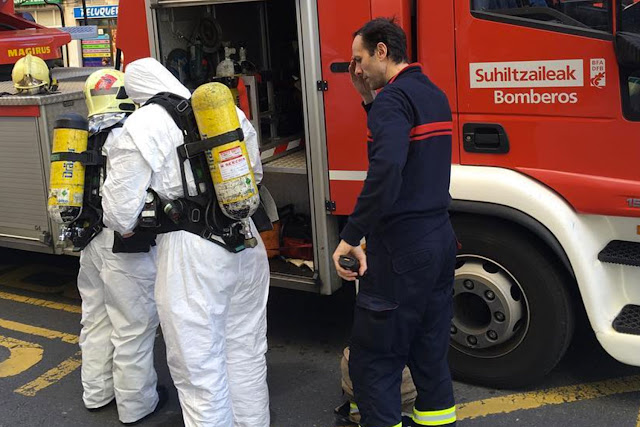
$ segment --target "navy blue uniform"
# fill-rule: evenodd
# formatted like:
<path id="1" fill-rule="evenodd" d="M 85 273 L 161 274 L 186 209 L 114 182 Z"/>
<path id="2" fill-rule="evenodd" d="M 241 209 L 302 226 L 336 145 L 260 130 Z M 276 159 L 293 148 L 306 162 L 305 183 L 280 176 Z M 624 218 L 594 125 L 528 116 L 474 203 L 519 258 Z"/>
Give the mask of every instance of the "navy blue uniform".
<path id="1" fill-rule="evenodd" d="M 403 367 L 409 365 L 418 393 L 413 416 L 415 425 L 455 425 L 455 408 L 447 356 L 452 310 L 452 289 L 455 265 L 456 241 L 448 216 L 452 125 L 451 111 L 446 96 L 423 73 L 418 63 L 405 68 L 384 87 L 373 103 L 365 106 L 368 116 L 368 147 L 369 171 L 356 206 L 340 237 L 353 246 L 358 245 L 362 237 L 367 236 L 368 273 L 361 280 L 355 308 L 349 368 L 363 427 L 395 427 L 401 424 L 400 386 Z"/>

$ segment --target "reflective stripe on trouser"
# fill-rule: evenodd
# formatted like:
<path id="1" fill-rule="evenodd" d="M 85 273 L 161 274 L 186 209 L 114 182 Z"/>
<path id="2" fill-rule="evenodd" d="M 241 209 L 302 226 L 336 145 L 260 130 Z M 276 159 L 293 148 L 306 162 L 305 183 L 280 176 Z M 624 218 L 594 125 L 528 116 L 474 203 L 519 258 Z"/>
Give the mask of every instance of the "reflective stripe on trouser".
<path id="1" fill-rule="evenodd" d="M 424 426 L 440 426 L 450 424 L 456 422 L 456 407 L 454 406 L 445 410 L 433 411 L 420 411 L 414 408 L 413 420 L 416 424 Z"/>
<path id="2" fill-rule="evenodd" d="M 94 408 L 106 405 L 115 395 L 120 422 L 128 423 L 136 421 L 153 411 L 158 403 L 158 396 L 156 390 L 157 378 L 153 362 L 153 348 L 158 321 L 153 295 L 155 275 L 155 247 L 148 253 L 122 254 L 112 252 L 113 240 L 113 230 L 105 229 L 91 241 L 81 254 L 78 288 L 82 298 L 82 329 L 79 342 L 82 352 L 82 364 L 81 373 L 84 392 L 83 399 L 87 408 Z"/>
<path id="3" fill-rule="evenodd" d="M 448 409 L 439 411 L 419 411 L 414 408 L 412 417 L 415 423 L 419 425 L 432 426 L 437 426 L 450 424 L 456 421 L 456 407 L 454 406 Z M 350 401 L 350 414 L 360 413 L 356 403 Z M 393 427 L 401 426 L 402 423 L 400 423 Z"/>
<path id="4" fill-rule="evenodd" d="M 440 410 L 454 406 L 453 388 L 447 360 L 452 312 L 452 291 L 455 266 L 456 242 L 450 223 L 447 219 L 440 227 L 409 245 L 403 244 L 412 236 L 397 236 L 398 245 L 394 247 L 394 242 L 376 234 L 369 235 L 367 250 L 369 271 L 361 280 L 355 308 L 350 350 L 349 371 L 353 383 L 354 397 L 361 415 L 360 425 L 364 427 L 394 426 L 401 418 L 401 394 L 402 372 L 406 364 L 410 368 L 417 392 L 415 408 Z"/>
<path id="5" fill-rule="evenodd" d="M 359 410 L 356 403 L 352 402 L 350 402 L 350 414 L 355 414 L 359 413 Z"/>
<path id="6" fill-rule="evenodd" d="M 264 245 L 254 230 L 260 246 L 233 254 L 213 243 L 185 231 L 179 231 L 160 235 L 158 239 L 158 273 L 156 285 L 156 299 L 167 350 L 168 365 L 179 396 L 185 427 L 266 427 L 270 426 L 269 401 L 265 354 L 267 349 L 266 328 L 266 309 L 269 281 L 269 267 Z"/>

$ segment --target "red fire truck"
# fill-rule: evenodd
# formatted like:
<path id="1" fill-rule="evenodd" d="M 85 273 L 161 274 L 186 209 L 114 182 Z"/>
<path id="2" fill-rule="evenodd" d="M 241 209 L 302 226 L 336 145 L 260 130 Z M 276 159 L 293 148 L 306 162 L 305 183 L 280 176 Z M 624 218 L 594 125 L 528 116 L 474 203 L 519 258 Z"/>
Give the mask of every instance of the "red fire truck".
<path id="1" fill-rule="evenodd" d="M 459 378 L 503 387 L 527 384 L 552 370 L 570 343 L 576 317 L 583 307 L 603 349 L 620 361 L 640 367 L 640 4 L 628 0 L 128 0 L 120 2 L 118 36 L 121 65 L 149 55 L 161 61 L 190 89 L 216 77 L 218 65 L 231 60 L 237 78 L 245 83 L 250 109 L 249 116 L 259 133 L 265 175 L 263 181 L 283 214 L 283 235 L 291 238 L 280 252 L 294 258 L 308 258 L 298 267 L 278 257 L 271 258 L 272 284 L 330 295 L 341 286 L 331 260 L 341 226 L 353 208 L 367 171 L 365 114 L 348 75 L 353 31 L 375 16 L 395 16 L 409 36 L 411 56 L 448 95 L 454 119 L 451 216 L 462 248 L 458 254 L 452 327 L 451 367 Z M 42 171 L 43 182 L 32 190 L 37 216 L 19 215 L 14 203 L 0 204 L 12 220 L 0 221 L 0 245 L 58 253 L 50 237 L 58 235 L 45 212 L 47 171 Z M 5 106 L 3 121 L 46 136 L 54 113 Z M 50 149 L 46 137 L 39 150 L 30 150 L 32 168 L 45 167 Z M 10 175 L 0 185 L 4 193 L 24 197 L 23 183 Z M 12 160 L 6 167 L 20 174 L 24 167 Z M 23 148 L 17 143 L 11 146 L 7 162 Z M 62 97 L 60 106 L 67 108 L 74 102 Z M 81 93 L 72 97 L 79 106 Z"/>

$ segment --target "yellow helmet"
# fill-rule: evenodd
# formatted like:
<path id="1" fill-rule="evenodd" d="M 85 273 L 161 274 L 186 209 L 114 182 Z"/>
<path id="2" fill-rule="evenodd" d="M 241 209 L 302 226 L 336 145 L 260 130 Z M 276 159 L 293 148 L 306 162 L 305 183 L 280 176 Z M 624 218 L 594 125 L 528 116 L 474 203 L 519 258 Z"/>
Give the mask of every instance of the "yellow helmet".
<path id="1" fill-rule="evenodd" d="M 85 99 L 90 117 L 100 114 L 111 113 L 129 113 L 134 111 L 136 107 L 132 100 L 127 96 L 124 85 L 124 73 L 114 69 L 100 69 L 91 74 L 87 79 L 85 83 L 84 90 Z"/>
<path id="2" fill-rule="evenodd" d="M 28 91 L 36 93 L 42 91 L 48 90 L 51 84 L 49 69 L 45 61 L 38 57 L 28 54 L 24 57 L 19 59 L 15 64 L 12 71 L 12 80 L 16 89 L 20 92 Z"/>

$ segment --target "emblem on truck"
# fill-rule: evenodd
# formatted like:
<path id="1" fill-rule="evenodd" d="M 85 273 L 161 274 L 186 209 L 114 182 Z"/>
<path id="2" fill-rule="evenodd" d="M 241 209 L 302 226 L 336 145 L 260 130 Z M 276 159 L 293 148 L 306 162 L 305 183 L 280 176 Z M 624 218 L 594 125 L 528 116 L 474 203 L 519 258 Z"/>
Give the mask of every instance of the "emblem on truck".
<path id="1" fill-rule="evenodd" d="M 590 60 L 590 85 L 597 88 L 601 89 L 606 86 L 606 64 L 605 59 L 601 58 L 595 58 Z"/>

